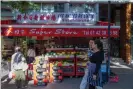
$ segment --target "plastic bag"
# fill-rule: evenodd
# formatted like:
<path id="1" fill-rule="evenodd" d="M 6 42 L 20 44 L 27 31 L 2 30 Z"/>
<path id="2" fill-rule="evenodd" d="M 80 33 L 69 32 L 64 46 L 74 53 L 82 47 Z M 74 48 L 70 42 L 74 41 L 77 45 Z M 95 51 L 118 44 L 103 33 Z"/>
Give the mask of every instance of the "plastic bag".
<path id="1" fill-rule="evenodd" d="M 9 80 L 10 79 L 12 79 L 16 76 L 15 75 L 13 71 L 10 71 L 8 75 Z"/>

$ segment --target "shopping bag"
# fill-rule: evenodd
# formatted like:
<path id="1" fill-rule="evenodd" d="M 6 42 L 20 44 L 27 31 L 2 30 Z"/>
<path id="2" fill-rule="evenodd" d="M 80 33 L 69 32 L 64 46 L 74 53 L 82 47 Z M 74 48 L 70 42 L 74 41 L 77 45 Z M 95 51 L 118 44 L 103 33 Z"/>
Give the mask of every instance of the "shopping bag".
<path id="1" fill-rule="evenodd" d="M 15 78 L 15 73 L 12 71 L 10 71 L 8 75 L 8 78 L 11 79 Z"/>
<path id="2" fill-rule="evenodd" d="M 98 86 L 96 86 L 96 89 L 104 89 L 102 87 Z"/>
<path id="3" fill-rule="evenodd" d="M 11 79 L 12 79 L 12 75 L 13 77 L 12 72 L 11 70 L 8 75 L 8 78 Z"/>

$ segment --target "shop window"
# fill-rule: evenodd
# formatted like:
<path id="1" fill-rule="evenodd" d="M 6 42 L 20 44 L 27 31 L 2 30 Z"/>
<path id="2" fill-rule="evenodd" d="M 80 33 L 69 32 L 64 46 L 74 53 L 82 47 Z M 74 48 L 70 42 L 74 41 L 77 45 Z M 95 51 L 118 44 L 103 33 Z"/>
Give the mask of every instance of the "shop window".
<path id="1" fill-rule="evenodd" d="M 83 7 L 86 13 L 89 12 L 95 12 L 95 9 L 93 3 L 92 5 L 86 4 L 84 4 Z"/>
<path id="2" fill-rule="evenodd" d="M 64 12 L 64 4 L 62 3 L 57 3 L 59 4 L 55 4 L 54 7 L 55 12 Z"/>
<path id="3" fill-rule="evenodd" d="M 51 13 L 49 12 L 54 12 L 54 4 L 43 4 L 42 7 L 42 12 L 44 12 L 49 13 L 47 12 Z"/>
<path id="4" fill-rule="evenodd" d="M 42 7 L 42 12 L 50 13 L 55 12 L 64 12 L 64 4 L 62 3 L 58 3 L 56 4 L 43 4 Z"/>
<path id="5" fill-rule="evenodd" d="M 93 4 L 70 4 L 69 9 L 70 12 L 77 13 L 83 13 L 86 12 L 84 13 L 93 12 L 95 11 L 94 6 Z"/>

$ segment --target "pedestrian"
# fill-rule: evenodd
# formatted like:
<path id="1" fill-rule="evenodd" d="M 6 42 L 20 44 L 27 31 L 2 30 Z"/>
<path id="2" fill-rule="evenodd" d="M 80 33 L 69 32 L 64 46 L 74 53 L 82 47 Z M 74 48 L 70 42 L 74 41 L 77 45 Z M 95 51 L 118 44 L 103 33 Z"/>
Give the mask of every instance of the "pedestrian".
<path id="1" fill-rule="evenodd" d="M 102 77 L 101 66 L 102 62 L 104 59 L 104 55 L 103 46 L 102 42 L 98 39 L 96 39 L 92 45 L 93 46 L 91 46 L 93 50 L 93 54 L 90 58 L 90 61 L 88 67 L 88 79 L 89 89 L 96 89 L 96 87 L 98 87 L 102 88 L 103 84 L 102 86 Z"/>
<path id="2" fill-rule="evenodd" d="M 11 70 L 14 72 L 15 76 L 15 82 L 17 89 L 23 88 L 27 87 L 25 85 L 26 78 L 25 76 L 25 72 L 28 68 L 28 64 L 27 66 L 26 60 L 23 54 L 21 53 L 20 48 L 21 47 L 17 47 L 15 48 L 15 52 L 12 56 L 11 61 Z"/>
<path id="3" fill-rule="evenodd" d="M 36 54 L 34 49 L 33 45 L 31 45 L 28 50 L 27 55 L 27 63 L 29 64 L 33 63 L 33 62 L 35 59 Z"/>
<path id="4" fill-rule="evenodd" d="M 88 77 L 88 62 L 87 65 L 85 69 L 85 73 L 82 80 L 80 85 L 80 89 L 85 89 L 89 86 L 86 85 L 88 85 L 87 81 Z M 90 39 L 89 44 L 88 56 L 87 54 L 88 57 L 87 58 L 92 56 L 93 52 L 92 47 L 91 47 L 94 42 L 94 39 Z"/>

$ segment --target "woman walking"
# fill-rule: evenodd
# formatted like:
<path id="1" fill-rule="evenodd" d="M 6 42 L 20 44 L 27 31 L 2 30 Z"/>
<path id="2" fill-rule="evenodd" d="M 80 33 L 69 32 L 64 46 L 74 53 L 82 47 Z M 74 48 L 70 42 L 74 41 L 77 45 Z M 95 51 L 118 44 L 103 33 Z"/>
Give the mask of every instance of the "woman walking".
<path id="1" fill-rule="evenodd" d="M 101 66 L 102 62 L 104 59 L 103 45 L 101 41 L 97 39 L 96 39 L 92 45 L 93 53 L 94 54 L 90 57 L 90 61 L 88 65 L 88 77 L 89 89 L 96 89 L 96 86 L 98 86 L 102 87 L 102 79 Z"/>

